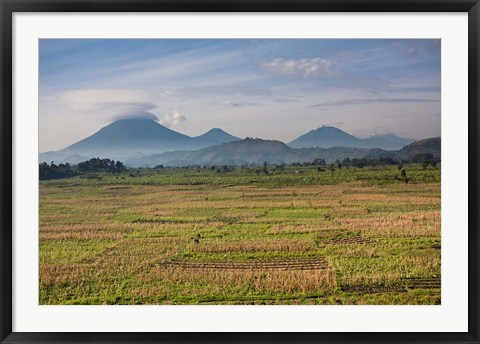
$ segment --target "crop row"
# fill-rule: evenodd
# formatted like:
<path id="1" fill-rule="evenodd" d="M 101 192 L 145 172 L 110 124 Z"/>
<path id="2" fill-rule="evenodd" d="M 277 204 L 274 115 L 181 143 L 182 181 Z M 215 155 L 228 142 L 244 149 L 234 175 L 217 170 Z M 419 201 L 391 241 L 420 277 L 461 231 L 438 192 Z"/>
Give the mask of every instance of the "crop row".
<path id="1" fill-rule="evenodd" d="M 440 277 L 414 277 L 412 278 L 403 278 L 400 283 L 391 285 L 342 285 L 341 290 L 345 292 L 354 292 L 362 294 L 369 294 L 391 292 L 405 292 L 409 289 L 437 289 L 441 288 L 441 281 Z"/>
<path id="2" fill-rule="evenodd" d="M 342 244 L 357 244 L 370 243 L 375 242 L 372 240 L 367 238 L 361 237 L 349 237 L 345 238 L 336 238 L 324 241 L 323 244 L 341 245 Z"/>
<path id="3" fill-rule="evenodd" d="M 330 267 L 328 261 L 323 258 L 318 258 L 316 259 L 286 260 L 284 261 L 262 261 L 240 262 L 225 262 L 221 261 L 209 262 L 201 261 L 203 262 L 179 261 L 166 261 L 165 264 L 168 267 L 175 267 L 191 269 L 201 269 L 224 270 L 240 270 L 244 269 L 253 270 L 264 270 L 268 269 L 283 270 L 306 270 L 327 269 Z"/>
<path id="4" fill-rule="evenodd" d="M 441 281 L 440 277 L 435 277 L 431 278 L 407 278 L 403 279 L 405 286 L 411 289 L 427 289 L 440 288 L 441 286 Z"/>

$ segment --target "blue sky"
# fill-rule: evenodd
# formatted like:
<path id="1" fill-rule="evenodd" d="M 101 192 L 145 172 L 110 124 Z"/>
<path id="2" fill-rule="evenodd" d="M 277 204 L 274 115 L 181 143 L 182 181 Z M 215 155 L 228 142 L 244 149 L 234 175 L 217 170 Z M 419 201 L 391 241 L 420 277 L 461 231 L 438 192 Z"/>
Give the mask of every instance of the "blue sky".
<path id="1" fill-rule="evenodd" d="M 41 39 L 40 44 L 40 78 L 39 103 L 40 151 L 58 150 L 92 134 L 115 119 L 135 116 L 154 118 L 164 125 L 188 135 L 199 135 L 213 128 L 221 128 L 239 137 L 258 137 L 288 142 L 310 130 L 325 125 L 332 125 L 360 137 L 390 133 L 418 139 L 440 135 L 440 77 L 441 47 L 440 40 L 303 39 L 238 39 L 232 40 L 180 39 L 136 40 L 116 39 Z"/>

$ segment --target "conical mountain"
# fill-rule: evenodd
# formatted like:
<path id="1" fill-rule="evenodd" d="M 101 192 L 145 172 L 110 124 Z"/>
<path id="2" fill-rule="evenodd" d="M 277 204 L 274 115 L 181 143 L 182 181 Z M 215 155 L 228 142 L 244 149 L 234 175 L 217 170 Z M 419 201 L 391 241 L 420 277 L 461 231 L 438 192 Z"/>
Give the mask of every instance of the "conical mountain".
<path id="1" fill-rule="evenodd" d="M 62 150 L 58 153 L 78 154 L 82 156 L 95 157 L 124 158 L 139 155 L 150 154 L 163 151 L 191 148 L 193 144 L 192 138 L 165 127 L 151 119 L 144 119 L 137 118 L 133 119 L 124 119 L 118 120 L 104 127 L 92 135 Z"/>
<path id="2" fill-rule="evenodd" d="M 164 150 L 171 147 L 175 147 L 179 144 L 186 144 L 190 143 L 191 138 L 182 134 L 165 127 L 153 120 L 149 119 L 122 119 L 114 122 L 101 129 L 94 134 L 66 148 L 67 150 L 82 151 L 89 151 L 93 149 L 105 149 L 105 148 L 117 150 L 122 149 L 143 149 L 148 145 L 154 145 L 148 149 L 156 149 L 160 148 Z"/>
<path id="3" fill-rule="evenodd" d="M 232 135 L 219 128 L 214 128 L 199 136 L 193 138 L 194 141 L 198 146 L 205 147 L 216 145 L 224 143 L 241 140 L 241 138 Z"/>
<path id="4" fill-rule="evenodd" d="M 315 130 L 312 130 L 287 144 L 291 147 L 296 148 L 301 148 L 318 147 L 322 148 L 337 147 L 362 147 L 362 140 L 339 129 L 331 126 L 323 126 Z"/>
<path id="5" fill-rule="evenodd" d="M 331 126 L 323 126 L 315 130 L 312 130 L 289 143 L 289 146 L 295 148 L 310 148 L 317 147 L 321 148 L 342 147 L 364 148 L 368 149 L 373 148 L 377 148 L 387 150 L 397 150 L 415 141 L 414 139 L 399 137 L 393 134 L 377 135 L 366 138 L 358 138 L 339 129 Z"/>

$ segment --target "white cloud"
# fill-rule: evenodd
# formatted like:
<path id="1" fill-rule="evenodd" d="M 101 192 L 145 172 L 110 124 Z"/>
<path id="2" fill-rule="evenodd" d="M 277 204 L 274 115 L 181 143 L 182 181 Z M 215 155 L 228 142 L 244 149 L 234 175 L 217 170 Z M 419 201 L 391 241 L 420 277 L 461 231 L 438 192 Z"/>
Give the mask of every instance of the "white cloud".
<path id="1" fill-rule="evenodd" d="M 253 102 L 239 102 L 229 101 L 225 101 L 223 102 L 219 102 L 215 104 L 232 107 L 246 107 L 259 106 L 263 105 L 261 103 Z"/>
<path id="2" fill-rule="evenodd" d="M 130 113 L 126 112 L 116 115 L 111 118 L 112 121 L 127 119 L 146 119 L 151 120 L 158 121 L 158 117 L 155 115 L 149 112 L 143 111 L 144 112 L 135 111 L 137 112 L 132 112 Z"/>
<path id="3" fill-rule="evenodd" d="M 377 104 L 408 104 L 431 103 L 437 103 L 441 101 L 438 99 L 432 99 L 410 98 L 378 98 L 376 99 L 349 99 L 334 101 L 327 101 L 319 104 L 311 105 L 311 107 L 337 106 L 352 105 Z"/>
<path id="4" fill-rule="evenodd" d="M 160 91 L 159 94 L 162 97 L 172 97 L 177 95 L 177 92 L 173 90 L 162 90 L 164 91 Z"/>
<path id="5" fill-rule="evenodd" d="M 312 77 L 321 76 L 331 76 L 335 72 L 333 64 L 329 61 L 319 57 L 314 58 L 298 59 L 291 59 L 289 60 L 281 58 L 276 58 L 270 61 L 260 63 L 260 65 L 271 73 L 292 76 Z"/>
<path id="6" fill-rule="evenodd" d="M 182 88 L 176 91 L 175 95 L 186 97 L 200 97 L 208 95 L 245 95 L 249 96 L 270 95 L 271 91 L 269 89 L 254 87 L 249 85 L 237 84 L 226 84 L 222 85 L 212 85 L 196 87 L 191 86 Z"/>
<path id="7" fill-rule="evenodd" d="M 173 114 L 167 115 L 161 120 L 160 121 L 161 124 L 167 127 L 171 127 L 176 126 L 182 123 L 187 121 L 187 118 L 179 113 L 178 111 L 174 111 Z"/>
<path id="8" fill-rule="evenodd" d="M 61 93 L 59 97 L 61 102 L 74 110 L 91 112 L 96 111 L 107 111 L 112 112 L 115 114 L 123 114 L 128 113 L 141 112 L 155 109 L 157 106 L 149 102 L 147 94 L 143 90 L 129 89 L 80 89 Z"/>

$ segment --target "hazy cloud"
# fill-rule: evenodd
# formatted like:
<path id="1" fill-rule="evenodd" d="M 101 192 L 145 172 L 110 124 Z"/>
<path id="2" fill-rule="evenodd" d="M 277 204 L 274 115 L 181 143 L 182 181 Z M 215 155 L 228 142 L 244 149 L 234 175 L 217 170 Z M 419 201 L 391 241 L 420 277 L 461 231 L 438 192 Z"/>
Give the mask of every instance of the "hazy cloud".
<path id="1" fill-rule="evenodd" d="M 217 95 L 256 95 L 270 95 L 271 91 L 269 89 L 265 89 L 244 85 L 237 85 L 234 84 L 230 85 L 217 85 L 194 87 L 187 87 L 179 89 L 173 93 L 175 96 L 190 97 L 199 97 L 212 94 Z"/>
<path id="2" fill-rule="evenodd" d="M 413 58 L 422 58 L 434 56 L 439 56 L 441 48 L 441 39 L 422 39 L 418 40 L 414 39 L 404 40 L 395 42 L 394 47 L 398 52 L 408 57 Z"/>
<path id="3" fill-rule="evenodd" d="M 176 92 L 172 90 L 162 90 L 164 91 L 160 91 L 159 94 L 162 97 L 172 97 L 176 96 Z"/>
<path id="4" fill-rule="evenodd" d="M 439 86 L 417 86 L 419 87 L 414 86 L 410 87 L 392 86 L 387 87 L 384 91 L 388 92 L 399 93 L 399 92 L 406 93 L 440 93 L 441 91 L 441 87 Z"/>
<path id="5" fill-rule="evenodd" d="M 307 78 L 309 77 L 326 76 L 330 76 L 334 74 L 334 69 L 333 64 L 329 61 L 319 57 L 316 58 L 294 59 L 287 60 L 282 58 L 276 58 L 270 61 L 261 62 L 260 66 L 272 73 L 277 74 L 291 76 L 299 76 Z"/>
<path id="6" fill-rule="evenodd" d="M 161 120 L 160 121 L 161 124 L 167 127 L 171 127 L 176 126 L 182 123 L 187 121 L 187 118 L 179 113 L 178 111 L 174 111 L 173 114 L 167 115 Z"/>
<path id="7" fill-rule="evenodd" d="M 119 110 L 115 112 L 129 112 L 153 110 L 157 107 L 155 104 L 146 102 L 100 102 L 98 103 L 91 103 L 91 107 L 97 110 Z"/>
<path id="8" fill-rule="evenodd" d="M 336 122 L 325 123 L 322 125 L 327 126 L 339 127 L 345 124 L 346 123 L 342 121 L 338 121 Z"/>
<path id="9" fill-rule="evenodd" d="M 226 106 L 239 107 L 245 107 L 260 106 L 264 104 L 253 102 L 230 102 L 226 101 L 228 102 L 222 102 L 218 103 L 218 104 Z"/>
<path id="10" fill-rule="evenodd" d="M 116 114 L 123 114 L 128 113 L 143 112 L 155 109 L 156 105 L 148 101 L 146 93 L 143 91 L 131 89 L 79 89 L 61 93 L 59 96 L 61 102 L 74 110 L 85 111 L 102 111 L 107 110 Z"/>
<path id="11" fill-rule="evenodd" d="M 317 104 L 311 105 L 311 107 L 335 106 L 354 105 L 372 104 L 381 103 L 389 104 L 402 103 L 432 103 L 439 102 L 439 100 L 433 99 L 405 99 L 397 98 L 380 98 L 378 99 L 354 99 L 334 101 L 329 101 Z"/>
<path id="12" fill-rule="evenodd" d="M 146 119 L 158 121 L 158 117 L 153 114 L 149 112 L 131 112 L 133 113 L 129 113 L 119 114 L 111 118 L 111 121 L 113 121 L 125 119 Z"/>
<path id="13" fill-rule="evenodd" d="M 300 98 L 292 97 L 287 97 L 285 98 L 275 98 L 274 101 L 276 103 L 284 103 L 299 102 L 300 100 Z"/>

